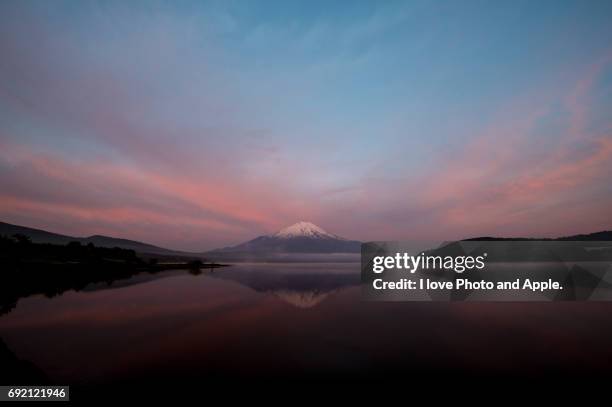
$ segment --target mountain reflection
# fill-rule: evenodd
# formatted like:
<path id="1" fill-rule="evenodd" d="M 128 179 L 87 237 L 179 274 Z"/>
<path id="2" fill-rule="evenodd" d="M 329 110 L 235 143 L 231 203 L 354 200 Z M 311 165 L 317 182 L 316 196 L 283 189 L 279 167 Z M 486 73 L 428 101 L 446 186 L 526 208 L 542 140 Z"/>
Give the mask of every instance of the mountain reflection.
<path id="1" fill-rule="evenodd" d="M 299 308 L 310 308 L 316 306 L 329 296 L 333 292 L 305 291 L 299 291 L 281 290 L 276 291 L 272 291 L 271 293 L 280 299 L 290 304 Z"/>
<path id="2" fill-rule="evenodd" d="M 310 308 L 319 304 L 332 294 L 346 288 L 359 285 L 360 280 L 359 265 L 351 263 L 330 263 L 323 266 L 319 265 L 315 266 L 300 263 L 296 264 L 241 264 L 208 274 L 213 277 L 232 281 L 248 287 L 258 292 L 271 294 L 283 301 L 299 308 Z"/>

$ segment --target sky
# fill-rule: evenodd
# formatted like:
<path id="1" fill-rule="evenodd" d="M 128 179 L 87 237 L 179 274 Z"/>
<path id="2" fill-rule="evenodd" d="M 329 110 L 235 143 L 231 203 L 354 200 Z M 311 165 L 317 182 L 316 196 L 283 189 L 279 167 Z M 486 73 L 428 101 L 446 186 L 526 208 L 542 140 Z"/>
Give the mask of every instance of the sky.
<path id="1" fill-rule="evenodd" d="M 144 241 L 175 249 L 199 251 L 242 242 L 302 220 L 311 221 L 333 233 L 357 240 L 448 240 L 487 235 L 547 237 L 612 229 L 612 2 L 608 1 L 256 1 L 4 1 L 0 2 L 0 220 L 76 236 L 102 234 Z"/>

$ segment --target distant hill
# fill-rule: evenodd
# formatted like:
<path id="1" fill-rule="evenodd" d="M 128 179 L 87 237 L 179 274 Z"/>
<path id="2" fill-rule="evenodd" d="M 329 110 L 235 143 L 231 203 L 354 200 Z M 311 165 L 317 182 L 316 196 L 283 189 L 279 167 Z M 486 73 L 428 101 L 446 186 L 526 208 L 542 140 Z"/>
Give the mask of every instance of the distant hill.
<path id="1" fill-rule="evenodd" d="M 612 241 L 612 231 L 602 231 L 600 232 L 596 232 L 588 234 L 582 234 L 571 236 L 565 237 L 561 237 L 554 240 L 585 241 Z"/>
<path id="2" fill-rule="evenodd" d="M 83 244 L 93 243 L 97 247 L 116 247 L 133 250 L 139 253 L 148 254 L 171 255 L 189 255 L 193 256 L 195 254 L 176 251 L 137 241 L 130 240 L 99 235 L 95 235 L 87 237 L 77 237 L 58 234 L 38 229 L 32 228 L 0 222 L 0 235 L 11 236 L 17 234 L 27 235 L 35 243 L 47 243 L 64 245 L 73 241 L 77 241 Z"/>
<path id="3" fill-rule="evenodd" d="M 480 237 L 476 238 L 464 239 L 466 241 L 612 241 L 612 231 L 601 231 L 588 234 L 581 234 L 575 235 L 556 238 L 526 238 L 518 237 L 514 238 L 498 237 Z"/>

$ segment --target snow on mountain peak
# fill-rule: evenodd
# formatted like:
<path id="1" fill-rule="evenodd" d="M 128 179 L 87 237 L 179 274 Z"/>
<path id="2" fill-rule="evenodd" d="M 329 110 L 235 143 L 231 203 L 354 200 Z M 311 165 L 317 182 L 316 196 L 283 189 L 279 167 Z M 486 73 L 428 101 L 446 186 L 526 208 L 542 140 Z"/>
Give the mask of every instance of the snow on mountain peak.
<path id="1" fill-rule="evenodd" d="M 299 221 L 301 222 L 296 223 L 281 230 L 272 236 L 274 237 L 283 238 L 303 237 L 318 238 L 322 238 L 343 239 L 338 236 L 327 232 L 323 229 L 313 223 L 304 221 Z"/>

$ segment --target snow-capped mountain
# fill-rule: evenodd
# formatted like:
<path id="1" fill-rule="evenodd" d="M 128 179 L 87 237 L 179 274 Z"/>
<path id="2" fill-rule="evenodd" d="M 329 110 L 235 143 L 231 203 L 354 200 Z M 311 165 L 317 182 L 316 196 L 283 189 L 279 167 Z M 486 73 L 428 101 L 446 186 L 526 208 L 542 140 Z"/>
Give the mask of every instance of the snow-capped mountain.
<path id="1" fill-rule="evenodd" d="M 359 253 L 361 242 L 349 240 L 328 232 L 316 225 L 309 222 L 301 221 L 292 225 L 282 229 L 276 233 L 269 235 L 260 236 L 254 239 L 238 245 L 216 250 L 212 253 L 329 253 Z"/>
<path id="2" fill-rule="evenodd" d="M 327 232 L 320 227 L 310 222 L 301 221 L 299 222 L 287 227 L 272 235 L 272 237 L 282 238 L 286 239 L 291 238 L 302 237 L 306 237 L 324 239 L 330 239 L 347 240 L 338 236 Z"/>

